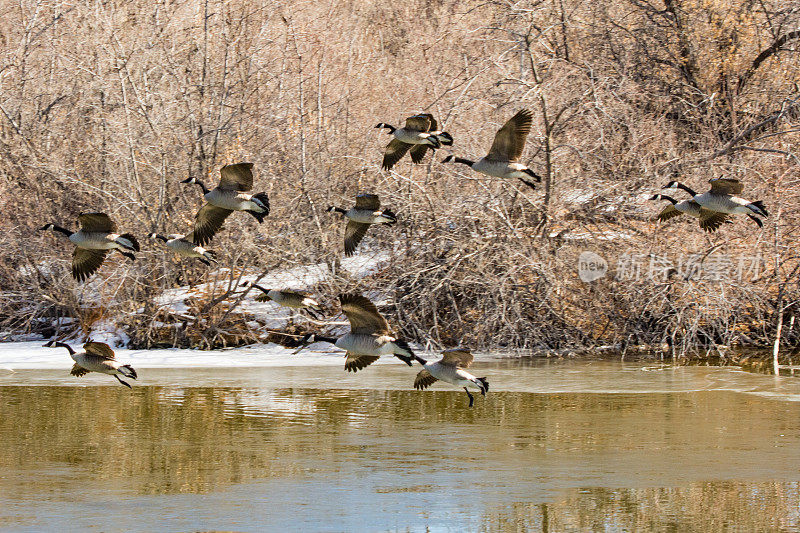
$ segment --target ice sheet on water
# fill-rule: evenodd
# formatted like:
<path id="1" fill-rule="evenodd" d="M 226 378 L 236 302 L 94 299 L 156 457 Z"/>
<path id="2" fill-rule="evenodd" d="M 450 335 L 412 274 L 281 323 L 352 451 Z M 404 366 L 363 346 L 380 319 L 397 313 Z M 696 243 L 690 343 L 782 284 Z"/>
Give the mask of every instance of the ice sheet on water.
<path id="1" fill-rule="evenodd" d="M 219 350 L 205 351 L 186 349 L 165 349 L 143 350 L 115 349 L 116 358 L 137 368 L 183 368 L 233 367 L 290 366 L 342 365 L 344 352 L 326 343 L 315 343 L 294 356 L 294 350 L 270 343 L 269 344 Z M 74 363 L 64 348 L 45 348 L 42 341 L 26 342 L 0 343 L 0 370 L 11 371 L 21 369 L 69 369 Z M 71 343 L 74 349 L 80 349 L 80 343 Z"/>

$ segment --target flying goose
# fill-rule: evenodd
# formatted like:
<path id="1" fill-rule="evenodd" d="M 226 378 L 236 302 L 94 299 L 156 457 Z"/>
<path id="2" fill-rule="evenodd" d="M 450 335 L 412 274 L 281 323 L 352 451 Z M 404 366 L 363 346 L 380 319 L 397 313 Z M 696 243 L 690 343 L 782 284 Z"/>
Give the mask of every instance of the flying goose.
<path id="1" fill-rule="evenodd" d="M 730 214 L 745 214 L 759 225 L 759 227 L 763 227 L 763 222 L 753 214 L 767 217 L 769 215 L 761 200 L 751 202 L 743 198 L 736 196 L 742 192 L 743 186 L 739 180 L 731 178 L 718 178 L 709 180 L 711 187 L 709 191 L 699 194 L 687 186 L 676 181 L 671 181 L 662 188 L 669 189 L 681 189 L 692 195 L 692 200 L 700 206 L 700 213 L 701 225 L 705 219 L 718 218 Z"/>
<path id="2" fill-rule="evenodd" d="M 53 341 L 49 341 L 44 347 L 62 347 L 67 349 L 71 357 L 75 362 L 69 374 L 80 378 L 90 372 L 97 372 L 112 375 L 123 385 L 132 388 L 130 384 L 120 379 L 119 374 L 137 380 L 137 373 L 130 365 L 121 363 L 116 360 L 114 352 L 107 344 L 99 342 L 88 342 L 83 345 L 84 351 L 76 352 L 69 344 Z"/>
<path id="3" fill-rule="evenodd" d="M 266 193 L 248 194 L 244 192 L 250 190 L 253 185 L 252 163 L 240 163 L 223 166 L 220 171 L 222 177 L 217 187 L 212 190 L 208 189 L 203 182 L 193 177 L 188 178 L 181 183 L 198 184 L 202 189 L 207 203 L 198 211 L 193 232 L 195 243 L 202 246 L 208 243 L 221 228 L 226 218 L 234 211 L 244 211 L 250 214 L 261 223 L 270 211 L 269 199 Z"/>
<path id="4" fill-rule="evenodd" d="M 473 170 L 493 177 L 518 179 L 530 187 L 535 188 L 534 184 L 525 177 L 531 177 L 540 183 L 541 177 L 528 167 L 518 162 L 522 154 L 526 140 L 532 125 L 532 112 L 527 109 L 522 109 L 506 122 L 504 126 L 496 133 L 495 138 L 488 155 L 476 161 L 466 159 L 449 155 L 442 162 L 446 163 L 452 161 L 470 166 Z"/>
<path id="5" fill-rule="evenodd" d="M 179 234 L 171 234 L 167 236 L 157 233 L 150 233 L 149 238 L 163 241 L 165 246 L 181 257 L 190 258 L 196 258 L 210 267 L 212 262 L 218 262 L 215 258 L 216 253 L 201 246 L 195 243 L 193 232 L 187 235 Z"/>
<path id="6" fill-rule="evenodd" d="M 358 294 L 345 294 L 339 296 L 342 308 L 351 325 L 351 331 L 339 338 L 329 337 L 313 334 L 305 336 L 301 342 L 307 344 L 318 342 L 327 342 L 347 351 L 344 369 L 350 372 L 356 372 L 377 361 L 381 355 L 393 355 L 411 367 L 415 355 L 407 343 L 393 335 L 386 320 L 379 312 L 376 306 L 367 298 Z"/>
<path id="7" fill-rule="evenodd" d="M 374 194 L 359 194 L 356 198 L 356 206 L 348 210 L 332 206 L 327 209 L 328 212 L 338 212 L 348 219 L 345 234 L 345 256 L 351 256 L 365 235 L 371 224 L 394 224 L 397 220 L 396 215 L 391 211 L 387 209 L 380 211 L 380 201 L 378 196 Z"/>
<path id="8" fill-rule="evenodd" d="M 382 165 L 383 169 L 390 170 L 410 149 L 412 161 L 419 164 L 429 148 L 433 150 L 438 149 L 442 145 L 453 145 L 453 138 L 448 132 L 438 131 L 438 123 L 432 114 L 419 114 L 407 118 L 404 127 L 398 128 L 386 123 L 378 123 L 375 128 L 386 128 L 395 137 L 386 147 Z"/>
<path id="9" fill-rule="evenodd" d="M 138 252 L 140 248 L 139 243 L 133 235 L 128 233 L 122 234 L 117 233 L 117 226 L 106 213 L 81 213 L 78 217 L 79 230 L 75 232 L 70 231 L 58 225 L 50 223 L 42 227 L 40 231 L 51 230 L 64 234 L 76 245 L 73 255 L 71 271 L 73 278 L 82 282 L 97 271 L 103 263 L 108 252 L 115 249 L 130 260 L 135 260 L 135 256 L 132 252 Z"/>
<path id="10" fill-rule="evenodd" d="M 302 293 L 289 290 L 283 290 L 267 289 L 257 284 L 246 281 L 241 284 L 242 287 L 252 286 L 263 293 L 256 296 L 255 300 L 261 302 L 273 301 L 281 306 L 296 309 L 304 309 L 310 316 L 316 320 L 321 320 L 314 310 L 322 312 L 322 308 L 319 303 L 315 300 Z"/>
<path id="11" fill-rule="evenodd" d="M 478 378 L 464 370 L 470 366 L 473 361 L 473 355 L 467 350 L 463 348 L 454 348 L 442 352 L 442 359 L 430 363 L 415 354 L 414 358 L 424 367 L 417 375 L 414 382 L 414 389 L 423 390 L 439 380 L 464 388 L 469 398 L 469 407 L 473 407 L 474 398 L 469 391 L 469 387 L 478 389 L 484 396 L 489 389 L 489 383 L 485 377 Z"/>
<path id="12" fill-rule="evenodd" d="M 714 232 L 720 227 L 722 223 L 730 223 L 728 219 L 727 215 L 723 215 L 703 218 L 701 216 L 701 206 L 693 200 L 686 200 L 679 202 L 675 199 L 669 196 L 661 194 L 656 194 L 649 199 L 653 201 L 666 200 L 671 203 L 663 208 L 661 212 L 653 218 L 663 222 L 683 214 L 686 214 L 700 220 L 699 224 L 702 229 L 708 232 Z"/>

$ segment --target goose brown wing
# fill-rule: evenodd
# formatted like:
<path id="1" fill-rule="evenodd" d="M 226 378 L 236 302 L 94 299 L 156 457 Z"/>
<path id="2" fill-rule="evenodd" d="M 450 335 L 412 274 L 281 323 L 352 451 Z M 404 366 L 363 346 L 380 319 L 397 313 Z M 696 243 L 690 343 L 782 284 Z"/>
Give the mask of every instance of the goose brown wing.
<path id="1" fill-rule="evenodd" d="M 71 270 L 73 278 L 82 282 L 95 273 L 101 266 L 109 250 L 104 250 L 76 248 L 73 253 Z"/>
<path id="2" fill-rule="evenodd" d="M 473 355 L 467 350 L 459 348 L 446 350 L 442 353 L 443 357 L 439 364 L 453 366 L 463 368 L 468 368 L 473 361 Z"/>
<path id="3" fill-rule="evenodd" d="M 699 225 L 705 231 L 713 233 L 725 222 L 728 217 L 727 214 L 709 210 L 701 207 L 700 212 L 700 220 Z"/>
<path id="4" fill-rule="evenodd" d="M 343 311 L 347 317 L 350 323 L 352 333 L 357 334 L 386 334 L 390 333 L 388 322 L 379 312 L 376 306 L 367 298 L 358 294 L 344 294 L 339 297 Z"/>
<path id="5" fill-rule="evenodd" d="M 291 290 L 286 289 L 279 291 L 283 298 L 285 304 L 296 306 L 302 305 L 302 302 L 306 296 L 304 294 Z"/>
<path id="6" fill-rule="evenodd" d="M 115 360 L 115 355 L 113 350 L 108 344 L 104 343 L 91 341 L 84 344 L 84 349 L 87 353 L 98 357 L 102 359 L 111 360 Z"/>
<path id="7" fill-rule="evenodd" d="M 414 145 L 410 150 L 410 155 L 413 163 L 419 164 L 422 160 L 429 149 L 433 150 L 433 148 L 427 145 L 419 144 L 421 145 Z M 426 118 L 428 122 L 426 127 L 423 131 L 425 132 L 438 130 L 438 123 L 432 114 L 421 114 L 410 118 L 419 118 L 420 125 L 422 122 L 422 117 Z M 408 121 L 407 119 L 406 127 L 408 128 Z"/>
<path id="8" fill-rule="evenodd" d="M 408 130 L 426 132 L 436 129 L 436 122 L 431 114 L 419 114 L 406 118 L 405 129 Z"/>
<path id="9" fill-rule="evenodd" d="M 711 185 L 711 193 L 719 195 L 735 195 L 740 194 L 743 190 L 743 185 L 739 180 L 731 178 L 717 178 L 717 179 L 708 180 Z"/>
<path id="10" fill-rule="evenodd" d="M 78 377 L 81 377 L 89 373 L 89 370 L 87 370 L 76 363 L 75 363 L 72 368 L 70 372 L 70 375 Z"/>
<path id="11" fill-rule="evenodd" d="M 347 351 L 344 369 L 349 372 L 356 372 L 370 365 L 379 359 L 379 356 L 357 355 Z"/>
<path id="12" fill-rule="evenodd" d="M 380 207 L 380 203 L 379 196 L 375 194 L 365 193 L 357 195 L 355 208 L 359 209 L 377 211 Z"/>
<path id="13" fill-rule="evenodd" d="M 414 388 L 418 390 L 423 390 L 427 388 L 437 381 L 439 380 L 430 374 L 428 370 L 422 369 L 417 375 L 414 382 Z"/>
<path id="14" fill-rule="evenodd" d="M 196 216 L 195 226 L 193 230 L 194 238 L 194 242 L 199 245 L 203 245 L 209 242 L 221 228 L 225 220 L 232 212 L 232 210 L 222 208 L 206 203 L 198 212 Z"/>
<path id="15" fill-rule="evenodd" d="M 662 210 L 655 218 L 660 221 L 663 222 L 673 218 L 681 215 L 683 213 L 676 209 L 673 204 L 666 205 Z"/>
<path id="16" fill-rule="evenodd" d="M 345 249 L 345 255 L 350 256 L 354 253 L 356 248 L 365 235 L 370 225 L 368 224 L 357 222 L 350 220 L 346 226 L 344 245 Z"/>
<path id="17" fill-rule="evenodd" d="M 220 189 L 238 191 L 247 191 L 251 189 L 253 185 L 253 172 L 252 174 L 253 163 L 240 163 L 223 166 L 220 171 L 221 175 L 219 186 Z"/>
<path id="18" fill-rule="evenodd" d="M 116 225 L 106 213 L 81 213 L 78 217 L 78 222 L 80 225 L 82 230 L 86 232 L 97 232 L 112 233 L 116 231 Z"/>
<path id="19" fill-rule="evenodd" d="M 419 144 L 421 145 L 415 145 L 411 148 L 410 153 L 411 158 L 413 163 L 417 164 L 421 163 L 428 150 L 433 148 L 427 145 Z"/>
<path id="20" fill-rule="evenodd" d="M 382 164 L 382 168 L 386 170 L 390 170 L 408 151 L 413 146 L 394 138 L 386 147 Z"/>
<path id="21" fill-rule="evenodd" d="M 522 109 L 510 119 L 505 124 L 497 133 L 488 155 L 487 159 L 495 161 L 517 161 L 522 154 L 527 137 L 531 129 L 532 123 L 532 113 L 527 109 Z"/>

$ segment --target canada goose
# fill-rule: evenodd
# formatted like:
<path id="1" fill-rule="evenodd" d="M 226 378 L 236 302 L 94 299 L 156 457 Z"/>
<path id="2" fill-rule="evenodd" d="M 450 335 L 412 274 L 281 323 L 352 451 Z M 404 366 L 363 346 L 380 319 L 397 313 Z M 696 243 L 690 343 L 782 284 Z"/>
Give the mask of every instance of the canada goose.
<path id="1" fill-rule="evenodd" d="M 215 252 L 208 250 L 194 242 L 194 236 L 192 232 L 187 235 L 179 234 L 171 234 L 167 236 L 156 233 L 150 233 L 149 238 L 163 241 L 166 247 L 167 247 L 181 257 L 192 258 L 196 258 L 210 267 L 212 262 L 218 262 L 215 258 Z"/>
<path id="2" fill-rule="evenodd" d="M 123 255 L 134 261 L 136 256 L 130 252 L 138 252 L 140 248 L 139 243 L 133 235 L 128 233 L 118 234 L 116 225 L 106 213 L 81 213 L 78 217 L 79 230 L 75 233 L 53 223 L 44 225 L 39 231 L 50 230 L 64 234 L 77 246 L 74 251 L 71 270 L 73 278 L 82 282 L 96 272 L 102 264 L 109 250 L 117 250 Z"/>
<path id="3" fill-rule="evenodd" d="M 700 205 L 701 209 L 700 217 L 702 221 L 713 217 L 718 218 L 723 214 L 745 214 L 759 225 L 759 227 L 763 227 L 763 222 L 752 213 L 765 217 L 769 215 L 761 200 L 751 202 L 735 195 L 742 193 L 743 186 L 739 180 L 730 178 L 718 178 L 709 180 L 712 190 L 699 194 L 687 186 L 676 181 L 671 181 L 662 188 L 682 189 L 691 195 L 693 201 Z"/>
<path id="4" fill-rule="evenodd" d="M 466 159 L 449 155 L 442 162 L 446 163 L 452 161 L 470 166 L 474 170 L 489 176 L 501 178 L 516 178 L 532 188 L 536 187 L 526 176 L 534 178 L 537 182 L 541 182 L 541 177 L 528 167 L 518 162 L 522 154 L 532 123 L 532 112 L 527 109 L 522 109 L 506 122 L 504 126 L 496 133 L 495 138 L 488 155 L 476 161 Z"/>
<path id="5" fill-rule="evenodd" d="M 281 306 L 296 309 L 304 309 L 314 320 L 321 320 L 314 310 L 322 312 L 322 308 L 317 301 L 304 294 L 289 290 L 283 290 L 267 289 L 257 284 L 246 281 L 241 284 L 242 287 L 252 286 L 263 293 L 256 296 L 255 300 L 261 302 L 273 301 Z"/>
<path id="6" fill-rule="evenodd" d="M 464 370 L 470 366 L 473 361 L 473 356 L 468 350 L 461 348 L 454 348 L 442 352 L 443 358 L 437 361 L 430 363 L 415 354 L 414 358 L 424 367 L 417 375 L 414 382 L 414 389 L 423 390 L 439 380 L 464 388 L 469 398 L 469 407 L 473 407 L 474 399 L 468 388 L 470 387 L 478 389 L 484 396 L 489 389 L 489 384 L 486 377 L 478 378 Z"/>
<path id="7" fill-rule="evenodd" d="M 377 361 L 381 355 L 387 355 L 391 354 L 411 366 L 415 355 L 407 343 L 393 335 L 386 320 L 379 312 L 376 306 L 367 298 L 358 294 L 345 294 L 339 296 L 342 308 L 351 325 L 351 331 L 339 338 L 329 337 L 313 334 L 305 336 L 302 340 L 303 343 L 325 342 L 332 343 L 337 347 L 346 350 L 345 370 L 349 372 L 356 372 Z"/>
<path id="8" fill-rule="evenodd" d="M 663 222 L 682 214 L 686 214 L 695 218 L 699 219 L 699 224 L 702 229 L 709 232 L 714 232 L 720 227 L 722 223 L 731 223 L 727 219 L 727 215 L 723 215 L 701 218 L 701 206 L 691 199 L 679 202 L 672 197 L 660 194 L 656 194 L 649 199 L 654 201 L 667 200 L 670 204 L 663 208 L 661 212 L 653 218 Z"/>
<path id="9" fill-rule="evenodd" d="M 132 388 L 130 384 L 120 379 L 119 374 L 137 380 L 137 373 L 130 365 L 122 364 L 116 360 L 114 352 L 107 344 L 99 342 L 88 342 L 83 345 L 84 351 L 76 352 L 69 344 L 53 341 L 49 341 L 44 347 L 62 347 L 67 349 L 71 357 L 75 362 L 69 374 L 80 378 L 90 372 L 97 372 L 112 375 L 123 385 Z"/>
<path id="10" fill-rule="evenodd" d="M 240 163 L 223 166 L 220 171 L 222 177 L 217 187 L 210 191 L 204 183 L 193 177 L 188 178 L 181 183 L 198 184 L 202 189 L 207 203 L 198 211 L 193 232 L 195 238 L 194 242 L 199 245 L 207 244 L 220 229 L 228 216 L 234 211 L 244 211 L 250 214 L 261 223 L 270 211 L 269 200 L 267 194 L 263 192 L 251 195 L 244 192 L 250 190 L 253 185 L 252 163 Z"/>
<path id="11" fill-rule="evenodd" d="M 453 138 L 448 132 L 438 131 L 438 124 L 432 114 L 419 114 L 407 118 L 403 128 L 397 128 L 389 124 L 383 123 L 376 124 L 375 128 L 385 128 L 395 137 L 386 147 L 382 165 L 383 169 L 390 170 L 410 149 L 412 161 L 419 164 L 429 148 L 433 150 L 438 149 L 442 145 L 453 145 Z"/>
<path id="12" fill-rule="evenodd" d="M 348 219 L 345 234 L 345 256 L 351 256 L 365 235 L 370 225 L 375 224 L 394 224 L 397 220 L 396 215 L 391 211 L 387 209 L 380 211 L 380 201 L 378 196 L 374 194 L 359 194 L 356 198 L 356 206 L 348 210 L 332 206 L 327 209 L 328 212 L 338 212 Z"/>

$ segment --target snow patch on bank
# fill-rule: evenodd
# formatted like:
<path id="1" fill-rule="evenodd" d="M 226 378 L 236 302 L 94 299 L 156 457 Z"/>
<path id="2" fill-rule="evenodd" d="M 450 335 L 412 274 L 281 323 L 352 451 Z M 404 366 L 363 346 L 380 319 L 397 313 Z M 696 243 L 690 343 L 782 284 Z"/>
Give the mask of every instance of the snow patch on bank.
<path id="1" fill-rule="evenodd" d="M 129 337 L 122 328 L 119 327 L 110 320 L 104 319 L 93 323 L 89 337 L 93 341 L 105 343 L 114 348 L 127 346 L 130 341 Z"/>
<path id="2" fill-rule="evenodd" d="M 324 281 L 331 273 L 326 262 L 289 268 L 275 269 L 259 279 L 258 284 L 269 289 L 286 289 L 307 290 Z M 190 287 L 186 286 L 167 290 L 156 299 L 156 303 L 167 311 L 185 318 L 194 318 L 186 300 L 191 297 L 214 291 L 222 286 L 227 290 L 229 269 L 223 268 L 213 272 L 219 276 L 217 281 Z M 254 288 L 238 308 L 266 322 L 267 327 L 276 328 L 284 327 L 293 313 L 286 308 L 281 307 L 273 302 L 257 302 L 252 299 L 261 292 Z M 341 267 L 356 278 L 362 278 L 370 275 L 379 270 L 390 257 L 388 250 L 367 254 L 360 254 L 341 259 Z M 237 283 L 257 281 L 258 275 L 250 274 L 241 276 Z"/>

